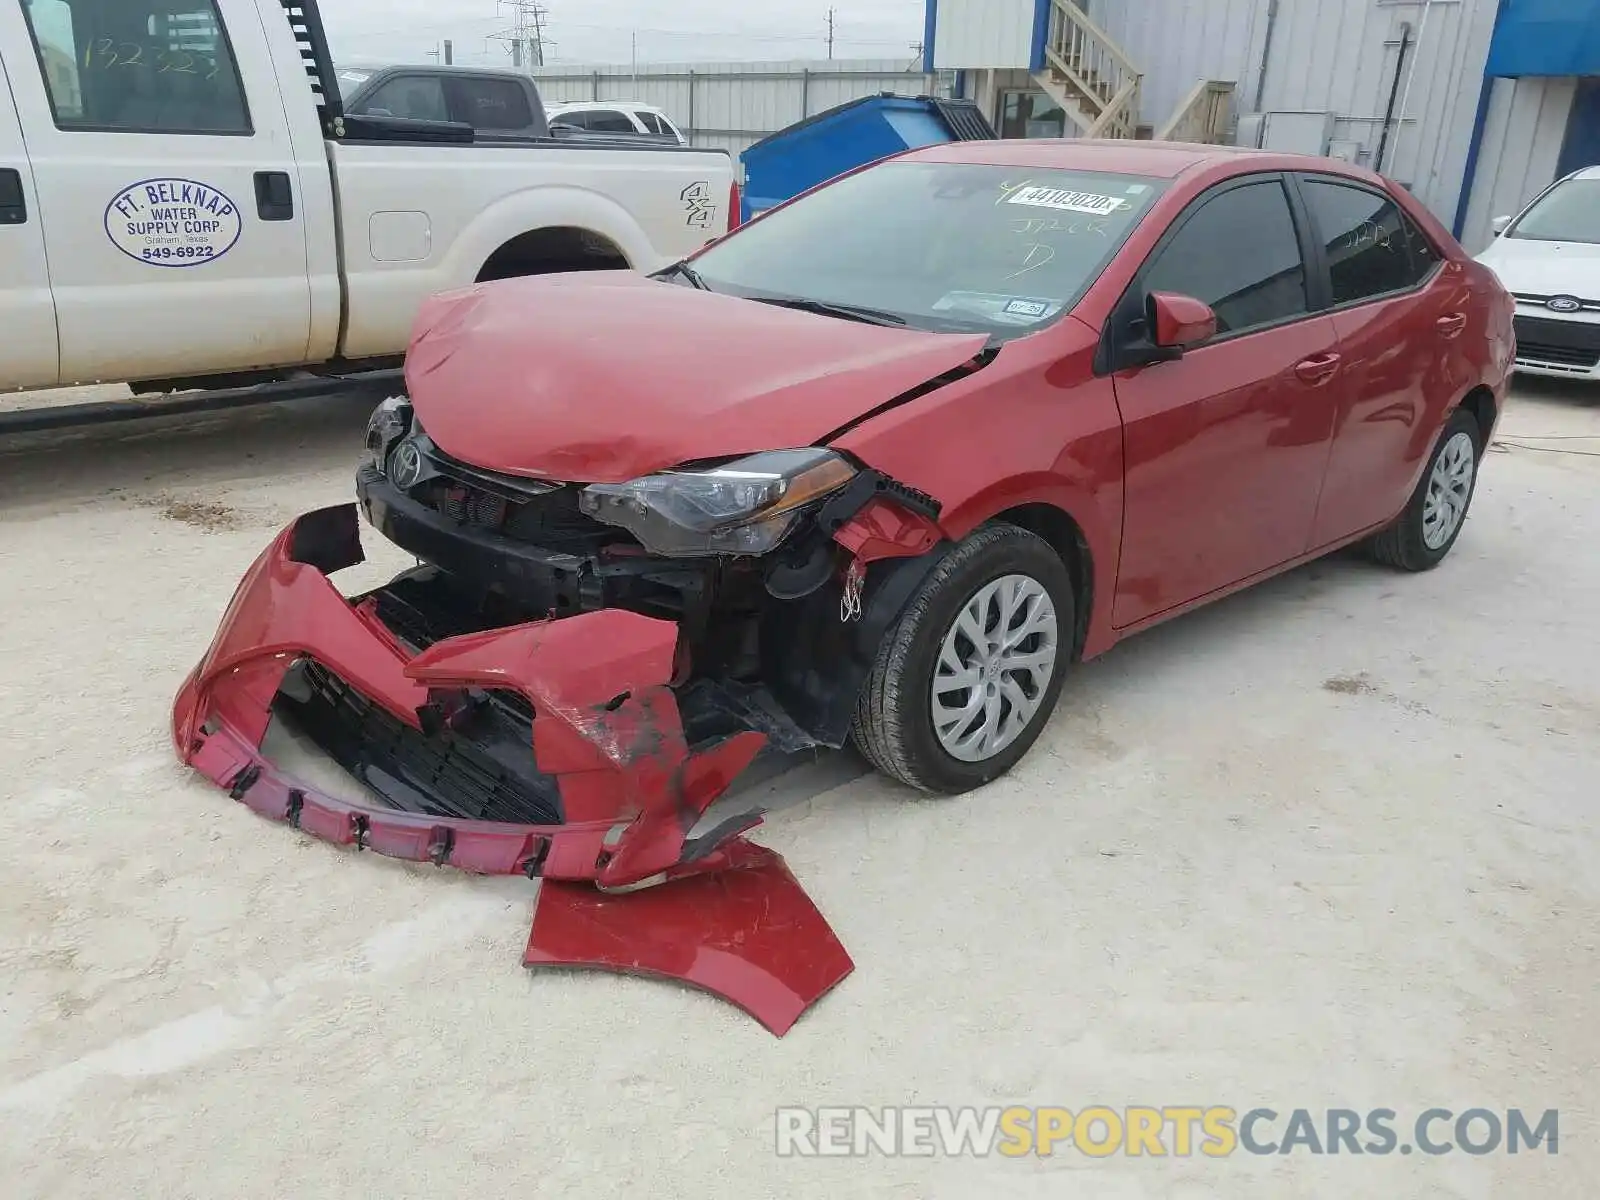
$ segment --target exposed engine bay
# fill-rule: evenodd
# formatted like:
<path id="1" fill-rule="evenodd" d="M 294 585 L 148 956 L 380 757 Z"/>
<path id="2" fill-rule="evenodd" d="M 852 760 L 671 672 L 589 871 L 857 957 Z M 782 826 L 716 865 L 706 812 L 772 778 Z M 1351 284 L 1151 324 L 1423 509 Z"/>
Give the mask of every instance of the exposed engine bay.
<path id="1" fill-rule="evenodd" d="M 671 976 L 738 1002 L 779 1035 L 852 968 L 848 956 L 778 856 L 742 837 L 764 818 L 759 798 L 726 797 L 730 785 L 760 757 L 845 744 L 862 681 L 884 632 L 941 552 L 937 502 L 826 449 L 772 452 L 623 483 L 575 484 L 488 472 L 452 458 L 429 438 L 401 399 L 374 414 L 354 504 L 307 513 L 279 535 L 243 580 L 211 647 L 179 693 L 172 729 L 180 756 L 253 810 L 331 841 L 402 858 L 542 881 L 525 964 L 591 966 Z M 261 746 L 274 721 L 312 744 L 368 790 L 370 801 L 356 804 L 305 785 L 268 760 Z M 375 529 L 421 562 L 379 589 L 347 599 L 328 577 L 362 560 L 357 507 Z"/>

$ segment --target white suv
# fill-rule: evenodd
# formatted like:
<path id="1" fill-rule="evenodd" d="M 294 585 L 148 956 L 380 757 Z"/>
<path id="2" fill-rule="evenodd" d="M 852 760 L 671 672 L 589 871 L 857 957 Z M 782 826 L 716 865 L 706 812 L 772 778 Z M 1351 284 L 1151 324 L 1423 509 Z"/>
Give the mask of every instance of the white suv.
<path id="1" fill-rule="evenodd" d="M 1495 240 L 1478 260 L 1493 269 L 1516 299 L 1517 370 L 1530 374 L 1600 381 L 1600 167 L 1590 167 L 1571 174 L 1547 188 L 1517 218 L 1499 217 L 1494 222 Z"/>
<path id="2" fill-rule="evenodd" d="M 552 105 L 546 109 L 549 122 L 573 125 L 591 132 L 626 135 L 631 134 L 671 138 L 686 146 L 687 139 L 660 108 L 643 104 L 612 102 L 581 102 Z"/>

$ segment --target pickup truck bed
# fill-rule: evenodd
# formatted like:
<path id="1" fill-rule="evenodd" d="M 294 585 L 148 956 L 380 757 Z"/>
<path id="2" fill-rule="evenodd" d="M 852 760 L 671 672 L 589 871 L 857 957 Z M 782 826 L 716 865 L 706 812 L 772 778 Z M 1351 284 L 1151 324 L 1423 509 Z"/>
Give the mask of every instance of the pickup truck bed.
<path id="1" fill-rule="evenodd" d="M 302 369 L 334 374 L 391 363 L 404 351 L 415 315 L 427 296 L 489 279 L 550 271 L 628 267 L 650 271 L 688 254 L 738 220 L 733 164 L 724 152 L 640 142 L 536 137 L 454 121 L 344 116 L 314 0 L 41 0 L 30 7 L 0 3 L 0 175 L 0 320 L 13 335 L 0 348 L 0 391 L 116 381 L 147 391 L 285 378 Z"/>

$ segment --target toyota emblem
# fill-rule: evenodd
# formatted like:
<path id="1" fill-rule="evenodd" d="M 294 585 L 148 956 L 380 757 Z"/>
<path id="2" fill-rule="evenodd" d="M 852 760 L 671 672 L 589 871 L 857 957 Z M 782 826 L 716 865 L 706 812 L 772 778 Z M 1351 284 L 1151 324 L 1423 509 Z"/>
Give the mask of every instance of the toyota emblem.
<path id="1" fill-rule="evenodd" d="M 1581 301 L 1575 297 L 1563 295 L 1550 298 L 1546 303 L 1549 309 L 1556 312 L 1569 313 L 1579 311 L 1582 307 Z"/>
<path id="2" fill-rule="evenodd" d="M 421 453 L 413 440 L 408 439 L 402 442 L 394 451 L 391 459 L 390 474 L 393 483 L 402 490 L 408 490 L 419 482 L 423 472 Z"/>

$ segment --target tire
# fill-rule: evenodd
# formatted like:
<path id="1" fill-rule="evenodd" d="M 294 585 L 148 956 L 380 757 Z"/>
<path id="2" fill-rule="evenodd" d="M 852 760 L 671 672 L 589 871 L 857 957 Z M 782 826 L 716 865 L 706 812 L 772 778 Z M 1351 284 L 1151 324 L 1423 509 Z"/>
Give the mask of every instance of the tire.
<path id="1" fill-rule="evenodd" d="M 1410 572 L 1423 572 L 1437 567 L 1451 551 L 1464 527 L 1475 490 L 1483 449 L 1483 434 L 1474 415 L 1462 408 L 1452 412 L 1407 506 L 1395 522 L 1375 536 L 1366 545 L 1371 556 L 1384 565 Z M 1437 502 L 1430 504 L 1430 497 L 1438 488 L 1458 506 L 1446 536 L 1440 539 L 1432 520 L 1438 511 Z M 1465 479 L 1461 478 L 1460 454 L 1471 454 Z"/>
<path id="2" fill-rule="evenodd" d="M 1075 646 L 1076 617 L 1072 576 L 1059 556 L 1043 538 L 1010 524 L 991 523 L 977 529 L 932 572 L 885 637 L 859 697 L 852 730 L 853 743 L 883 773 L 921 791 L 951 795 L 975 789 L 1005 774 L 1031 749 L 1054 710 Z M 941 676 L 947 718 L 957 706 L 976 713 L 969 742 L 981 741 L 990 729 L 1000 730 L 992 749 L 968 743 L 965 758 L 951 752 L 935 727 L 935 676 L 954 663 L 980 682 L 975 688 L 951 688 L 951 677 Z M 967 608 L 986 596 L 985 637 L 1001 638 L 1000 618 L 1011 601 L 1016 603 L 1011 630 L 1033 630 L 990 656 L 991 668 L 965 667 L 987 654 L 955 626 L 965 616 L 967 630 L 975 627 Z M 992 695 L 999 698 L 999 722 L 989 719 Z M 1015 717 L 1028 704 L 1037 705 L 1023 723 Z M 1047 622 L 1042 595 L 1054 610 L 1053 627 Z M 944 722 L 953 739 L 966 728 Z M 1053 662 L 1046 668 L 1047 647 L 1053 644 Z M 947 638 L 956 639 L 946 654 Z M 1046 669 L 1049 682 L 1039 684 Z"/>

